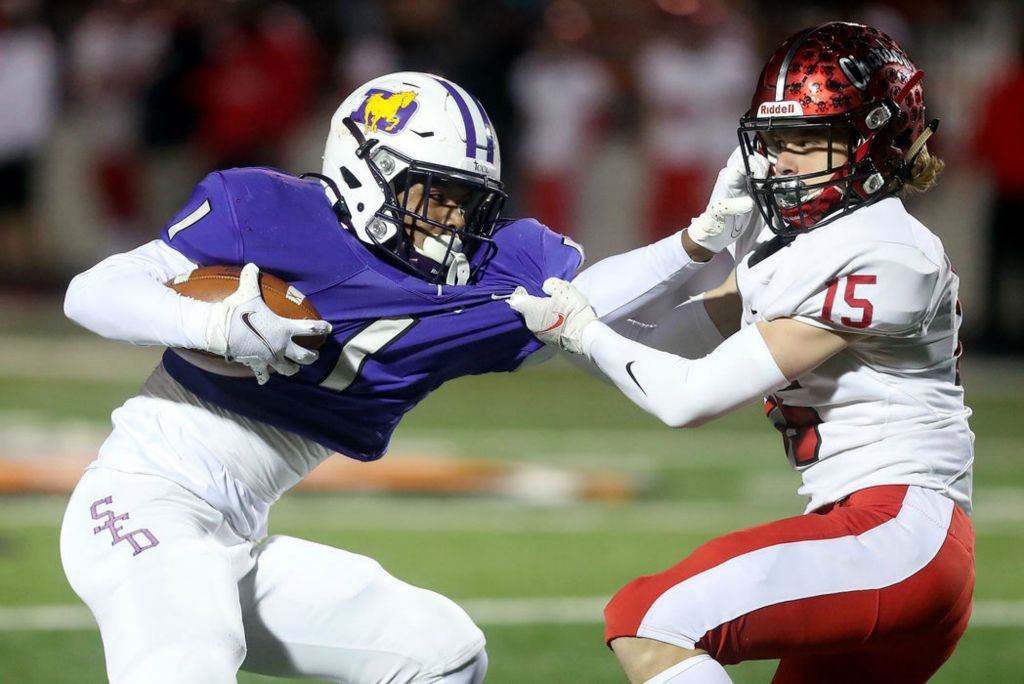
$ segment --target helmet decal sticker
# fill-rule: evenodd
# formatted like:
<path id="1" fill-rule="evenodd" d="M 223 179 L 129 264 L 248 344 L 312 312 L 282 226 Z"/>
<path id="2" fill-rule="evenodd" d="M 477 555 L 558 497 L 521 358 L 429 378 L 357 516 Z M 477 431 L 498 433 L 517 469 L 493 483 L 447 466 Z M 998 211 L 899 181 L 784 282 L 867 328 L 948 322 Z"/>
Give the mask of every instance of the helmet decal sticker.
<path id="1" fill-rule="evenodd" d="M 358 109 L 352 113 L 353 121 L 363 124 L 365 133 L 378 132 L 396 134 L 402 131 L 418 108 L 416 100 L 417 93 L 413 91 L 390 92 L 379 88 L 374 88 L 369 90 L 366 97 Z"/>
<path id="2" fill-rule="evenodd" d="M 839 65 L 844 74 L 849 79 L 850 83 L 860 90 L 866 90 L 870 79 L 870 73 L 862 61 L 850 56 L 840 58 Z"/>
<path id="3" fill-rule="evenodd" d="M 800 103 L 796 101 L 783 101 L 781 102 L 772 102 L 762 103 L 758 106 L 757 117 L 775 117 L 798 116 L 803 116 L 804 112 Z"/>

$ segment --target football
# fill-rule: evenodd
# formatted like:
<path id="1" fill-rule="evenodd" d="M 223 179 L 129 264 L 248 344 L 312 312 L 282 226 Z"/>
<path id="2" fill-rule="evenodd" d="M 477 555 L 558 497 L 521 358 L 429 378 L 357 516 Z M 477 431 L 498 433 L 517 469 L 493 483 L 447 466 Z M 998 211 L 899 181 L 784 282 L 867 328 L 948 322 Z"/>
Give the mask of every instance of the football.
<path id="1" fill-rule="evenodd" d="M 238 289 L 241 266 L 206 266 L 178 276 L 168 281 L 166 285 L 182 295 L 205 302 L 220 302 Z M 320 316 L 313 304 L 298 289 L 277 277 L 261 271 L 259 275 L 259 283 L 262 296 L 271 311 L 285 318 L 321 320 Z M 186 349 L 173 349 L 176 353 L 195 365 L 214 373 L 238 377 L 251 376 L 251 371 L 241 364 L 229 362 L 217 355 L 202 351 Z M 294 338 L 297 343 L 306 348 L 316 350 L 324 344 L 328 335 L 315 336 L 301 336 Z"/>

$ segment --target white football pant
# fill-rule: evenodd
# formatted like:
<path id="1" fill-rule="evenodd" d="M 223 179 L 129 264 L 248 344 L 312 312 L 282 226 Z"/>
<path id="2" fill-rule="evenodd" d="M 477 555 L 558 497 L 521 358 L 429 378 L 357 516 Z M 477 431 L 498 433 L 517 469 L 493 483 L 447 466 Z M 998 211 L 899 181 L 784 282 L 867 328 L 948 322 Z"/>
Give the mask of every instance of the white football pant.
<path id="1" fill-rule="evenodd" d="M 63 567 L 72 587 L 95 615 L 103 639 L 108 677 L 113 684 L 234 684 L 238 669 L 274 676 L 320 679 L 354 684 L 480 682 L 486 669 L 483 634 L 460 607 L 445 597 L 395 579 L 370 558 L 288 536 L 272 536 L 258 544 L 237 536 L 220 513 L 182 487 L 162 478 L 94 467 L 86 472 L 70 499 L 62 527 L 60 544 Z"/>

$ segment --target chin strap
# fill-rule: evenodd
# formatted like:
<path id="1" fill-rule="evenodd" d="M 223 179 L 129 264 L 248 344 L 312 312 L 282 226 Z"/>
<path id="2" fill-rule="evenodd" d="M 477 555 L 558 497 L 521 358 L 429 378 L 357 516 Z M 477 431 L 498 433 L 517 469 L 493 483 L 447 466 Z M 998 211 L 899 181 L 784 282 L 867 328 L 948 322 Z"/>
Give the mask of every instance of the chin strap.
<path id="1" fill-rule="evenodd" d="M 905 162 L 912 167 L 914 162 L 924 147 L 928 140 L 937 130 L 939 123 L 939 119 L 934 119 L 926 125 L 926 127 L 910 147 L 904 157 Z"/>
<path id="2" fill-rule="evenodd" d="M 437 264 L 442 271 L 447 266 L 445 285 L 463 285 L 469 282 L 470 267 L 467 257 L 462 251 L 462 242 L 457 236 L 449 236 L 427 235 L 422 246 L 414 248 L 418 253 Z"/>
<path id="3" fill-rule="evenodd" d="M 464 285 L 469 282 L 470 272 L 470 266 L 467 257 L 462 252 L 455 253 L 446 278 L 446 284 L 451 285 Z"/>
<path id="4" fill-rule="evenodd" d="M 374 138 L 367 140 L 357 124 L 349 117 L 345 117 L 341 122 L 348 130 L 358 143 L 356 154 L 357 158 L 365 159 L 370 150 L 380 141 Z"/>
<path id="5" fill-rule="evenodd" d="M 332 204 L 332 208 L 341 223 L 349 227 L 351 220 L 351 213 L 344 198 L 340 192 L 336 183 L 329 177 L 319 173 L 308 172 L 300 174 L 299 178 L 304 179 L 308 177 L 315 178 L 325 184 L 334 196 L 335 200 Z"/>
<path id="6" fill-rule="evenodd" d="M 934 119 L 928 123 L 923 131 L 911 145 L 908 149 L 894 174 L 898 184 L 896 188 L 901 188 L 912 176 L 916 159 L 924 149 L 929 138 L 934 134 L 938 127 L 939 123 L 939 119 Z"/>

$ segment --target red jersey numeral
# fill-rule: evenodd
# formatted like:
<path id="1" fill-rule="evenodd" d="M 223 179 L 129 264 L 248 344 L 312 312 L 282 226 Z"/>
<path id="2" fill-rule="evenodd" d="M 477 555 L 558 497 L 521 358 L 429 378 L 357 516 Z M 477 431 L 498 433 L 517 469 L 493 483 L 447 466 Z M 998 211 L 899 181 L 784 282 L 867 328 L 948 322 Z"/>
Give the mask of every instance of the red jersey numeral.
<path id="1" fill-rule="evenodd" d="M 868 299 L 856 296 L 856 288 L 860 285 L 871 285 L 876 284 L 877 279 L 875 275 L 861 275 L 851 275 L 829 281 L 822 310 L 821 318 L 826 321 L 833 321 L 833 310 L 840 282 L 845 281 L 843 296 L 844 302 L 852 309 L 859 309 L 862 313 L 858 320 L 844 315 L 839 318 L 839 322 L 846 327 L 861 329 L 870 327 L 873 317 L 873 305 Z"/>
<path id="2" fill-rule="evenodd" d="M 766 398 L 765 405 L 766 415 L 782 435 L 787 456 L 794 467 L 803 467 L 818 461 L 822 441 L 818 426 L 823 422 L 816 410 L 811 407 L 787 405 L 776 394 Z"/>

